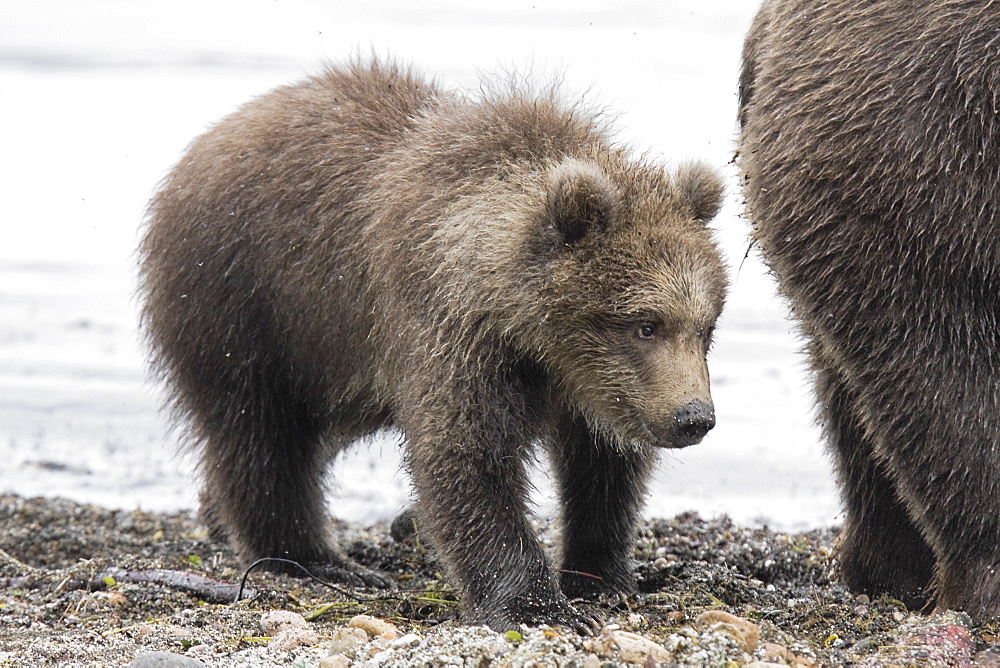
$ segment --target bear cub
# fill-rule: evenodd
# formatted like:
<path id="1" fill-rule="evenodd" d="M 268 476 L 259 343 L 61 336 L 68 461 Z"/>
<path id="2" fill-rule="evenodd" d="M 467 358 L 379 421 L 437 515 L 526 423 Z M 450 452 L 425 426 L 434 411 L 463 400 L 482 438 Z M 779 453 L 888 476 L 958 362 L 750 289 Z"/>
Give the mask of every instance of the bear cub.
<path id="1" fill-rule="evenodd" d="M 508 83 L 487 82 L 477 98 L 447 91 L 394 64 L 374 61 L 333 69 L 255 99 L 195 140 L 151 201 L 140 253 L 144 327 L 156 368 L 172 390 L 173 406 L 199 448 L 203 517 L 248 562 L 265 556 L 294 559 L 346 584 L 387 587 L 392 580 L 348 560 L 329 537 L 323 484 L 327 464 L 352 441 L 388 426 L 402 431 L 419 522 L 461 595 L 466 620 L 504 630 L 524 624 L 560 624 L 591 633 L 598 622 L 571 606 L 569 597 L 636 590 L 631 558 L 637 517 L 657 450 L 698 443 L 715 422 L 705 358 L 727 289 L 726 272 L 706 224 L 719 210 L 723 187 L 717 173 L 695 163 L 669 173 L 612 141 L 600 115 L 562 102 L 555 91 L 535 94 Z M 550 564 L 528 520 L 526 463 L 537 444 L 549 452 L 561 500 L 563 534 L 558 570 Z"/>

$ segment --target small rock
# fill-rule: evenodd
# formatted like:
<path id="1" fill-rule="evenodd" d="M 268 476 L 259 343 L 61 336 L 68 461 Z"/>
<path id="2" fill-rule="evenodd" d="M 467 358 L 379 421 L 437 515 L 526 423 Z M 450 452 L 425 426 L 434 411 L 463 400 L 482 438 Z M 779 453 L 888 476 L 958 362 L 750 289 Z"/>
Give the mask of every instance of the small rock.
<path id="1" fill-rule="evenodd" d="M 348 622 L 348 627 L 359 628 L 363 630 L 371 637 L 383 638 L 389 640 L 393 640 L 399 637 L 399 633 L 396 627 L 392 624 L 386 621 L 367 615 L 357 615 Z"/>
<path id="2" fill-rule="evenodd" d="M 903 648 L 907 648 L 908 658 L 927 660 L 929 664 L 948 665 L 966 665 L 971 662 L 975 641 L 968 629 L 958 624 L 938 624 L 930 623 L 918 627 L 911 633 L 902 639 L 899 644 Z"/>
<path id="3" fill-rule="evenodd" d="M 416 523 L 416 515 L 413 508 L 407 508 L 400 513 L 393 521 L 390 528 L 390 536 L 397 542 L 401 542 L 416 537 L 418 530 Z"/>
<path id="4" fill-rule="evenodd" d="M 860 654 L 871 651 L 877 650 L 882 640 L 881 636 L 875 635 L 862 638 L 851 647 L 851 652 L 854 654 Z"/>
<path id="5" fill-rule="evenodd" d="M 390 640 L 381 637 L 377 637 L 369 643 L 366 649 L 370 657 L 374 657 L 378 654 L 389 649 Z"/>
<path id="6" fill-rule="evenodd" d="M 646 628 L 649 624 L 648 620 L 642 615 L 638 613 L 630 613 L 626 619 L 628 626 L 634 629 Z"/>
<path id="7" fill-rule="evenodd" d="M 172 638 L 179 639 L 188 639 L 193 637 L 193 633 L 191 629 L 175 625 L 169 625 L 164 627 L 164 629 Z"/>
<path id="8" fill-rule="evenodd" d="M 299 628 L 306 629 L 311 628 L 302 615 L 291 611 L 279 610 L 272 610 L 263 614 L 260 621 L 260 625 L 264 634 L 268 636 L 273 636 L 284 630 L 291 628 Z"/>
<path id="9" fill-rule="evenodd" d="M 319 640 L 318 634 L 311 628 L 287 627 L 273 637 L 268 646 L 268 651 L 281 652 L 286 652 L 301 646 L 312 646 L 317 644 Z"/>
<path id="10" fill-rule="evenodd" d="M 173 653 L 164 651 L 158 651 L 139 655 L 132 660 L 127 666 L 127 668 L 193 668 L 204 667 L 206 664 L 196 659 Z"/>
<path id="11" fill-rule="evenodd" d="M 787 668 L 788 664 L 784 663 L 777 663 L 762 661 L 755 661 L 745 664 L 744 668 Z"/>
<path id="12" fill-rule="evenodd" d="M 343 654 L 336 654 L 322 658 L 318 664 L 318 668 L 349 668 L 352 662 Z"/>
<path id="13" fill-rule="evenodd" d="M 979 652 L 973 656 L 973 661 L 974 665 L 994 668 L 996 667 L 1000 667 L 1000 646 L 993 646 Z"/>
<path id="14" fill-rule="evenodd" d="M 128 604 L 128 600 L 122 593 L 115 591 L 113 592 L 94 592 L 93 596 L 99 600 L 102 599 L 109 604 L 117 606 L 122 606 Z"/>
<path id="15" fill-rule="evenodd" d="M 684 622 L 686 618 L 686 614 L 681 611 L 672 611 L 667 614 L 667 618 L 674 624 L 678 625 Z"/>
<path id="16" fill-rule="evenodd" d="M 420 637 L 415 634 L 411 633 L 403 636 L 391 642 L 390 647 L 395 648 L 401 648 L 414 646 L 420 643 Z"/>
<path id="17" fill-rule="evenodd" d="M 764 659 L 770 661 L 780 661 L 786 665 L 794 659 L 794 654 L 784 646 L 779 644 L 767 642 L 763 644 Z"/>
<path id="18" fill-rule="evenodd" d="M 361 628 L 346 627 L 335 629 L 332 633 L 328 648 L 329 654 L 347 653 L 368 642 L 368 634 Z"/>
<path id="19" fill-rule="evenodd" d="M 613 659 L 617 658 L 626 663 L 646 664 L 650 659 L 654 662 L 670 662 L 673 657 L 664 647 L 653 641 L 634 633 L 618 630 L 606 631 L 592 641 L 590 647 L 596 654 L 605 658 Z"/>
<path id="20" fill-rule="evenodd" d="M 751 654 L 757 649 L 760 639 L 760 630 L 758 626 L 750 621 L 720 610 L 710 610 L 700 614 L 695 623 L 697 629 L 705 631 L 719 631 L 732 637 L 743 651 Z"/>

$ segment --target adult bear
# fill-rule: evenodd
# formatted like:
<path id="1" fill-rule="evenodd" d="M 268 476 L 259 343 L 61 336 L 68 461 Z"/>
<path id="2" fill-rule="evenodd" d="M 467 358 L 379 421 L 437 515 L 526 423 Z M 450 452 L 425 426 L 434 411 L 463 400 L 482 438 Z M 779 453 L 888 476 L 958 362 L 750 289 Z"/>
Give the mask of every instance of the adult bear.
<path id="1" fill-rule="evenodd" d="M 915 606 L 933 600 L 939 608 L 964 609 L 981 621 L 1000 613 L 1000 328 L 1000 6 L 982 0 L 833 0 L 826 2 L 775 0 L 763 5 L 746 40 L 740 90 L 742 135 L 739 157 L 747 206 L 761 248 L 806 335 L 827 436 L 835 455 L 847 510 L 840 553 L 842 575 L 855 591 L 892 594 Z"/>
<path id="2" fill-rule="evenodd" d="M 715 423 L 705 358 L 726 291 L 726 274 L 706 223 L 721 205 L 722 181 L 706 167 L 688 166 L 670 175 L 611 142 L 598 114 L 561 104 L 554 92 L 533 96 L 511 84 L 495 84 L 477 100 L 444 91 L 391 64 L 373 62 L 328 71 L 256 99 L 196 140 L 152 200 L 141 254 L 144 324 L 157 367 L 171 385 L 177 411 L 200 445 L 203 515 L 216 532 L 226 533 L 244 561 L 276 556 L 298 560 L 346 583 L 385 586 L 391 581 L 348 560 L 329 540 L 323 494 L 325 464 L 354 439 L 390 425 L 401 429 L 417 496 L 416 514 L 461 594 L 467 620 L 503 630 L 527 624 L 561 624 L 591 632 L 597 621 L 573 609 L 566 595 L 633 591 L 634 525 L 657 449 L 696 444 Z M 563 548 L 558 579 L 528 521 L 524 464 L 537 442 L 549 447 L 562 500 Z"/>

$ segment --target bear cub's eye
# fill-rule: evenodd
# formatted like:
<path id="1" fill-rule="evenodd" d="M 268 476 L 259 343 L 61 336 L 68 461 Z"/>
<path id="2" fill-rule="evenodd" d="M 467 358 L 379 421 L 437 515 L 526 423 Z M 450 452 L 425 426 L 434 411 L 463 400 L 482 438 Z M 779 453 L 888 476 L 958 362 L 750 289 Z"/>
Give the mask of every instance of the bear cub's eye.
<path id="1" fill-rule="evenodd" d="M 638 338 L 648 340 L 654 338 L 658 331 L 659 327 L 657 323 L 645 321 L 638 324 L 636 328 L 636 333 Z"/>

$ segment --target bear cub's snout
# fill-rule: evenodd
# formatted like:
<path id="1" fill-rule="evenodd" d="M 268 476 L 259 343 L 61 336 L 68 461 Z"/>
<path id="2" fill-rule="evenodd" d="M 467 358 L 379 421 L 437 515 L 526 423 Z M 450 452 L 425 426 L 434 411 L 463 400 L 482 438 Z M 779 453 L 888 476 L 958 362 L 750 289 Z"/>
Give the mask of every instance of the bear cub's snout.
<path id="1" fill-rule="evenodd" d="M 716 418 L 714 406 L 706 401 L 695 400 L 686 404 L 679 409 L 674 417 L 677 429 L 676 447 L 685 447 L 699 443 L 716 424 Z"/>

